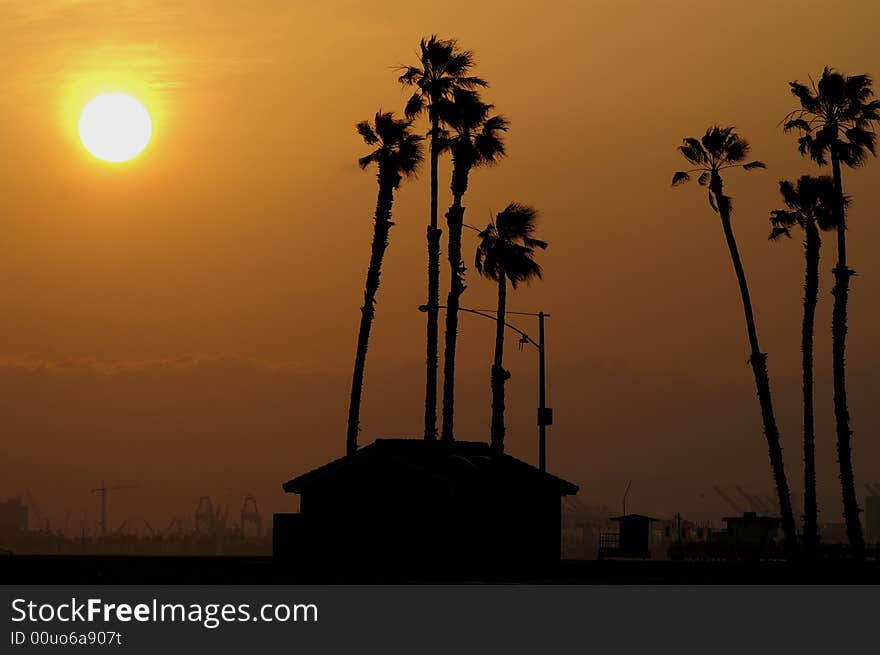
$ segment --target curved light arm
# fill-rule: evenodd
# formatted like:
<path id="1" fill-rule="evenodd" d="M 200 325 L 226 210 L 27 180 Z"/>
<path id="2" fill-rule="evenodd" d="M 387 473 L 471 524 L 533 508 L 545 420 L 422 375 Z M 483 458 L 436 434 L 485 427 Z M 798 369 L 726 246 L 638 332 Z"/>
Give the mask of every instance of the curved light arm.
<path id="1" fill-rule="evenodd" d="M 522 339 L 529 343 L 540 350 L 540 346 L 527 334 L 518 328 L 504 321 L 505 326 L 510 329 L 521 335 Z M 459 307 L 459 311 L 471 313 L 480 316 L 484 317 L 493 321 L 497 321 L 497 317 L 479 310 Z M 428 309 L 428 305 L 420 305 L 418 310 L 425 313 Z M 438 309 L 447 309 L 447 306 L 443 305 L 437 305 Z"/>

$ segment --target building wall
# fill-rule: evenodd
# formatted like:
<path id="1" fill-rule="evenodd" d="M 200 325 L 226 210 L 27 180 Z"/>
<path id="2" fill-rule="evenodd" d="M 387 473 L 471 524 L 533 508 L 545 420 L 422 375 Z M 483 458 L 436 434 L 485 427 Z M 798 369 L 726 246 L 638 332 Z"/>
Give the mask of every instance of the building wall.
<path id="1" fill-rule="evenodd" d="M 874 495 L 870 495 L 866 498 L 865 509 L 866 538 L 869 542 L 874 543 L 880 542 L 880 496 Z"/>
<path id="2" fill-rule="evenodd" d="M 366 560 L 390 566 L 422 566 L 503 565 L 520 567 L 559 560 L 561 553 L 561 499 L 559 494 L 514 488 L 504 490 L 479 486 L 452 488 L 441 485 L 383 479 L 313 487 L 302 494 L 301 513 L 296 519 L 286 519 L 296 534 L 294 539 L 276 538 L 276 545 L 294 549 L 304 561 L 347 562 L 354 566 Z"/>

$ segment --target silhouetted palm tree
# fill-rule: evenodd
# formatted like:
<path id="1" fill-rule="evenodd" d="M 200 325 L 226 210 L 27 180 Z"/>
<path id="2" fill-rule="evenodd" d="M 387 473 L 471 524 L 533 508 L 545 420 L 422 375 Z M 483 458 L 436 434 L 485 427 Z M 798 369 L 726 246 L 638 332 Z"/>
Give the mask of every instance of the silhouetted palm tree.
<path id="1" fill-rule="evenodd" d="M 798 141 L 800 153 L 809 157 L 822 167 L 830 161 L 836 193 L 835 207 L 838 251 L 837 263 L 833 271 L 835 279 L 833 292 L 832 339 L 834 404 L 843 506 L 848 538 L 854 557 L 861 559 L 864 555 L 864 538 L 861 525 L 852 463 L 850 417 L 847 399 L 845 368 L 845 344 L 847 329 L 847 307 L 850 277 L 855 273 L 847 264 L 846 243 L 845 201 L 842 184 L 841 165 L 856 167 L 866 163 L 868 152 L 875 154 L 875 126 L 880 120 L 880 101 L 873 99 L 872 80 L 866 75 L 847 76 L 826 67 L 818 83 L 809 86 L 796 82 L 790 82 L 791 93 L 798 98 L 801 107 L 788 115 L 783 123 L 785 131 L 798 131 L 801 135 Z"/>
<path id="2" fill-rule="evenodd" d="M 732 203 L 730 198 L 723 193 L 722 171 L 740 168 L 748 171 L 765 166 L 759 161 L 744 163 L 750 149 L 749 144 L 730 127 L 709 127 L 701 139 L 685 138 L 678 150 L 694 168 L 674 173 L 672 181 L 673 186 L 687 182 L 691 173 L 699 172 L 698 184 L 708 187 L 708 197 L 711 208 L 719 214 L 723 230 L 738 282 L 745 316 L 750 348 L 750 363 L 753 369 L 763 422 L 764 432 L 768 444 L 770 461 L 777 492 L 785 539 L 789 555 L 794 555 L 797 545 L 797 538 L 788 485 L 785 473 L 778 428 L 774 414 L 766 362 L 767 355 L 760 350 L 748 285 L 731 224 Z"/>
<path id="3" fill-rule="evenodd" d="M 774 240 L 783 236 L 791 237 L 791 228 L 797 226 L 804 230 L 805 271 L 802 330 L 803 449 L 804 454 L 804 544 L 807 557 L 813 557 L 818 543 L 818 512 L 816 490 L 814 409 L 813 394 L 813 351 L 815 315 L 818 297 L 821 238 L 820 231 L 833 229 L 835 225 L 835 191 L 833 179 L 829 176 L 815 177 L 804 175 L 799 178 L 796 184 L 789 181 L 780 181 L 780 192 L 787 208 L 771 211 L 772 230 L 769 237 Z"/>
<path id="4" fill-rule="evenodd" d="M 350 398 L 347 432 L 346 451 L 349 456 L 356 451 L 359 428 L 359 417 L 368 344 L 374 313 L 375 298 L 379 287 L 382 261 L 388 244 L 394 191 L 405 177 L 414 174 L 423 158 L 421 136 L 410 133 L 411 121 L 395 119 L 393 114 L 379 112 L 375 116 L 372 126 L 367 120 L 357 124 L 357 130 L 368 146 L 376 147 L 371 153 L 359 159 L 359 166 L 364 169 L 373 163 L 377 164 L 378 193 L 374 219 L 374 229 L 370 259 L 366 279 Z"/>
<path id="5" fill-rule="evenodd" d="M 503 367 L 503 354 L 506 307 L 506 283 L 508 279 L 515 290 L 520 282 L 528 283 L 535 278 L 541 278 L 542 270 L 534 258 L 537 249 L 546 249 L 547 243 L 533 237 L 536 228 L 537 212 L 533 208 L 512 202 L 490 222 L 479 234 L 480 241 L 476 253 L 475 268 L 483 276 L 498 283 L 498 304 L 496 318 L 496 334 L 494 358 L 490 376 L 492 396 L 491 445 L 497 452 L 503 452 L 505 431 L 504 418 L 504 385 L 510 375 Z"/>
<path id="6" fill-rule="evenodd" d="M 469 75 L 475 60 L 471 51 L 461 50 L 455 40 L 445 40 L 433 35 L 420 41 L 419 65 L 405 67 L 398 81 L 405 86 L 415 87 L 415 91 L 407 103 L 405 111 L 407 118 L 412 119 L 426 110 L 430 124 L 430 222 L 427 229 L 428 259 L 427 343 L 426 350 L 426 389 L 424 438 L 430 440 L 437 439 L 437 382 L 439 323 L 440 232 L 437 216 L 438 194 L 438 178 L 437 165 L 441 149 L 442 125 L 445 119 L 444 112 L 448 109 L 456 89 L 474 89 L 487 86 L 486 82 L 480 78 Z"/>
<path id="7" fill-rule="evenodd" d="M 461 253 L 464 209 L 462 199 L 468 187 L 469 175 L 472 168 L 496 163 L 505 153 L 501 133 L 507 131 L 508 121 L 500 115 L 491 115 L 495 106 L 483 103 L 476 92 L 464 89 L 456 89 L 446 118 L 447 132 L 443 139 L 443 147 L 451 152 L 453 165 L 451 184 L 453 202 L 446 214 L 448 229 L 448 259 L 450 266 L 450 284 L 447 300 L 445 339 L 443 401 L 442 406 L 442 439 L 454 440 L 454 405 L 455 371 L 459 299 L 465 289 L 464 278 L 465 268 Z"/>

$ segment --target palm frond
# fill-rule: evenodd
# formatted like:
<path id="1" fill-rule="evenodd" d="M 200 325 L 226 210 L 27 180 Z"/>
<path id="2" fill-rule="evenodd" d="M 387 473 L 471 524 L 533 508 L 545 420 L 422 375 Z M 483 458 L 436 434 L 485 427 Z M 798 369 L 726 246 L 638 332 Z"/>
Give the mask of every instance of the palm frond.
<path id="1" fill-rule="evenodd" d="M 424 111 L 425 105 L 422 95 L 417 92 L 411 95 L 406 104 L 404 111 L 405 116 L 410 119 L 414 118 Z"/>
<path id="2" fill-rule="evenodd" d="M 672 178 L 672 186 L 678 186 L 689 181 L 690 180 L 690 176 L 687 172 L 683 171 L 675 172 Z"/>
<path id="3" fill-rule="evenodd" d="M 678 148 L 683 156 L 691 163 L 695 165 L 701 165 L 707 162 L 708 158 L 707 154 L 701 142 L 698 139 L 691 137 L 683 139 L 683 145 Z"/>
<path id="4" fill-rule="evenodd" d="M 807 134 L 811 132 L 812 128 L 808 122 L 802 118 L 797 118 L 786 121 L 783 126 L 783 131 L 788 132 L 794 130 L 799 130 Z"/>
<path id="5" fill-rule="evenodd" d="M 810 88 L 804 84 L 794 81 L 789 83 L 791 93 L 797 97 L 803 109 L 811 113 L 815 113 L 817 110 L 819 105 L 819 101 Z"/>
<path id="6" fill-rule="evenodd" d="M 378 142 L 378 138 L 370 126 L 369 121 L 362 121 L 357 124 L 356 129 L 363 139 L 368 145 L 373 145 Z"/>
<path id="7" fill-rule="evenodd" d="M 791 238 L 790 230 L 786 227 L 773 227 L 767 239 L 774 241 L 779 240 L 782 236 L 786 237 Z"/>

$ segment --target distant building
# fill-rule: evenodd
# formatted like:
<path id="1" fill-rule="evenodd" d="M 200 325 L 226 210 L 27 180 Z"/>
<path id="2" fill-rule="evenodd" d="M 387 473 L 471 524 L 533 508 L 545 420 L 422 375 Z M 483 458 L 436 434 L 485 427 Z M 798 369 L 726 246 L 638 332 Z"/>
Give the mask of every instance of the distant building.
<path id="1" fill-rule="evenodd" d="M 843 522 L 825 522 L 820 527 L 820 534 L 822 543 L 827 544 L 843 544 L 848 543 L 848 539 L 846 531 L 846 524 Z"/>
<path id="2" fill-rule="evenodd" d="M 273 551 L 277 559 L 292 560 L 305 567 L 321 564 L 358 570 L 387 570 L 428 569 L 434 571 L 493 566 L 527 568 L 559 561 L 561 548 L 561 497 L 576 493 L 579 487 L 506 454 L 494 453 L 486 443 L 428 441 L 417 439 L 380 439 L 351 455 L 337 459 L 283 484 L 284 491 L 301 495 L 299 514 L 275 514 Z"/>
<path id="3" fill-rule="evenodd" d="M 727 543 L 737 549 L 762 551 L 775 542 L 781 522 L 779 518 L 760 516 L 753 512 L 745 512 L 741 516 L 733 517 L 725 517 L 721 519 L 726 525 L 726 531 Z"/>
<path id="4" fill-rule="evenodd" d="M 646 559 L 651 557 L 650 548 L 650 540 L 651 524 L 660 520 L 659 519 L 637 514 L 627 514 L 609 519 L 619 524 L 618 532 L 604 533 L 600 538 L 599 559 L 611 557 L 634 558 Z"/>
<path id="5" fill-rule="evenodd" d="M 580 501 L 577 496 L 567 496 L 563 499 L 562 518 L 562 555 L 564 559 L 582 560 L 587 559 L 595 559 L 597 555 L 601 534 L 610 530 L 610 509 L 604 506 L 592 506 Z"/>

